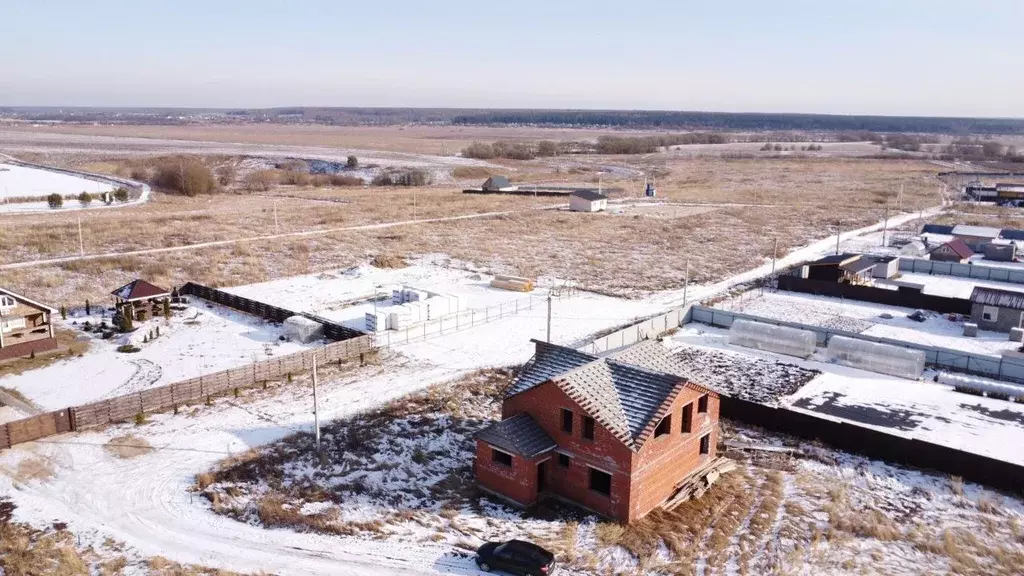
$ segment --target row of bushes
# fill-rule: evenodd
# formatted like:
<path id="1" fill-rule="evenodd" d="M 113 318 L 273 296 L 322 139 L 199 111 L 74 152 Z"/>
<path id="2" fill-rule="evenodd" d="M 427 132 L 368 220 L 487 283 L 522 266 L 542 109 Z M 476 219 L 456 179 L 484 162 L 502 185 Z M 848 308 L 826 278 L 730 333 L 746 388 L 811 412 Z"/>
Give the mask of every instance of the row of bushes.
<path id="1" fill-rule="evenodd" d="M 565 154 L 594 152 L 604 154 L 641 154 L 654 152 L 662 147 L 691 144 L 721 144 L 730 142 L 730 138 L 725 134 L 713 133 L 687 133 L 652 136 L 627 137 L 623 136 L 603 136 L 598 139 L 596 144 L 574 141 L 562 141 L 558 142 L 546 140 L 535 142 L 521 142 L 499 141 L 491 143 L 474 142 L 462 150 L 463 158 L 486 159 L 502 158 L 520 160 L 529 160 L 540 157 L 551 157 Z"/>
<path id="2" fill-rule="evenodd" d="M 94 195 L 84 191 L 76 196 L 70 196 L 66 198 L 70 199 L 73 198 L 78 200 L 83 207 L 90 205 L 95 200 L 101 201 L 108 205 L 112 205 L 115 201 L 123 203 L 127 202 L 130 198 L 130 194 L 127 188 L 121 187 L 108 194 L 100 194 Z M 61 208 L 66 197 L 56 193 L 52 193 L 46 197 L 47 204 L 51 208 Z"/>
<path id="3" fill-rule="evenodd" d="M 417 169 L 409 169 L 411 170 L 383 172 L 373 179 L 372 184 L 376 186 L 425 186 L 431 183 L 430 175 L 425 171 Z"/>
<path id="4" fill-rule="evenodd" d="M 253 172 L 245 177 L 243 184 L 246 189 L 252 191 L 267 191 L 277 184 L 320 187 L 333 186 L 363 186 L 363 180 L 358 177 L 342 174 L 310 174 L 302 172 L 288 170 L 284 171 L 267 169 Z"/>
<path id="5" fill-rule="evenodd" d="M 780 152 L 785 150 L 792 151 L 796 151 L 796 145 L 784 146 L 778 143 L 773 144 L 770 142 L 766 142 L 760 149 L 760 151 L 771 151 Z M 801 151 L 819 151 L 823 150 L 822 144 L 813 144 L 801 145 L 800 148 Z"/>

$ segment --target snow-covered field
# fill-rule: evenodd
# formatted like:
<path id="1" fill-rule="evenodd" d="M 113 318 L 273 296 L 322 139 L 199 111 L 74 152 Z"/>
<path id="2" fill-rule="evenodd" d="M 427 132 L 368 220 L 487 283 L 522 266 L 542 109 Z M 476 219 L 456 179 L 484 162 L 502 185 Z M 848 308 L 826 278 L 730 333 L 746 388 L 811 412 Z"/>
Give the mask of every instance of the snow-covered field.
<path id="1" fill-rule="evenodd" d="M 185 311 L 175 311 L 169 324 L 162 318 L 137 323 L 130 340 L 142 349 L 136 353 L 121 353 L 116 350 L 124 335 L 103 341 L 98 334 L 81 332 L 79 326 L 88 321 L 94 325 L 110 320 L 108 310 L 106 320 L 98 312 L 90 316 L 69 316 L 67 321 L 58 321 L 59 325 L 76 331 L 84 338 L 91 338 L 91 346 L 84 355 L 62 360 L 40 369 L 0 378 L 0 386 L 16 390 L 44 409 L 59 409 L 163 385 L 305 349 L 308 345 L 280 341 L 281 327 L 226 308 L 195 300 Z M 158 330 L 160 336 L 147 343 L 141 341 Z"/>
<path id="2" fill-rule="evenodd" d="M 777 361 L 822 372 L 790 395 L 780 399 L 779 404 L 827 418 L 832 418 L 906 437 L 919 439 L 1024 465 L 1024 452 L 1019 449 L 1024 442 L 1024 405 L 1008 401 L 959 393 L 949 386 L 932 382 L 933 371 L 926 371 L 922 381 L 914 381 L 827 363 L 821 349 L 808 360 L 728 345 L 728 330 L 692 323 L 684 326 L 670 341 L 669 346 L 686 345 L 709 350 Z"/>
<path id="3" fill-rule="evenodd" d="M 898 280 L 923 285 L 923 293 L 954 298 L 969 299 L 974 288 L 978 286 L 1018 292 L 1024 292 L 1024 285 L 1021 284 L 937 275 L 903 272 Z M 878 281 L 879 284 L 885 284 L 885 281 Z"/>
<path id="4" fill-rule="evenodd" d="M 719 303 L 718 307 L 778 320 L 793 321 L 838 330 L 844 330 L 869 335 L 981 354 L 998 355 L 1005 351 L 1018 348 L 1021 344 L 1009 340 L 1006 334 L 980 330 L 977 337 L 963 337 L 963 318 L 952 320 L 935 312 L 925 311 L 926 319 L 923 323 L 907 318 L 916 310 L 873 303 L 790 292 L 763 292 L 751 291 L 740 297 Z M 881 314 L 889 314 L 893 318 L 883 318 Z"/>

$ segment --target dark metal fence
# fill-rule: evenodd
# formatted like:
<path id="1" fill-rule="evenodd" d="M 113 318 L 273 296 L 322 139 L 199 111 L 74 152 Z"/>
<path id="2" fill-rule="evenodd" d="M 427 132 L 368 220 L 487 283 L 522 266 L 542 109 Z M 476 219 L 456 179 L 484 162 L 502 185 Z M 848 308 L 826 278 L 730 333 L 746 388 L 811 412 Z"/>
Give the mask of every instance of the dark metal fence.
<path id="1" fill-rule="evenodd" d="M 303 312 L 297 312 L 264 303 L 192 282 L 188 282 L 179 290 L 180 294 L 194 296 L 274 322 L 280 323 L 292 316 L 300 316 L 308 318 L 322 324 L 324 328 L 324 333 L 327 338 L 336 341 L 341 341 L 364 336 L 363 332 L 353 329 L 316 315 Z"/>
<path id="2" fill-rule="evenodd" d="M 836 282 L 807 279 L 792 275 L 780 275 L 777 286 L 779 290 L 842 298 L 910 308 L 931 310 L 942 313 L 954 313 L 971 315 L 971 301 L 964 299 L 923 294 L 919 289 L 904 287 L 894 290 Z"/>

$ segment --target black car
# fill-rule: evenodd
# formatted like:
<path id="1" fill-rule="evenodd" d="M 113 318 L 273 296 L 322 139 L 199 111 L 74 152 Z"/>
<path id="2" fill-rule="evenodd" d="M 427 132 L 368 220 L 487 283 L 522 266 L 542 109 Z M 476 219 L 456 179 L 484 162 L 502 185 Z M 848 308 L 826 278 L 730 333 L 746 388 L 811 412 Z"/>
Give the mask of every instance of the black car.
<path id="1" fill-rule="evenodd" d="M 547 576 L 553 574 L 555 567 L 553 554 L 535 544 L 518 540 L 513 540 L 506 542 L 489 542 L 481 546 L 477 551 L 475 560 L 479 568 L 484 571 L 499 570 L 510 573 L 533 576 Z"/>

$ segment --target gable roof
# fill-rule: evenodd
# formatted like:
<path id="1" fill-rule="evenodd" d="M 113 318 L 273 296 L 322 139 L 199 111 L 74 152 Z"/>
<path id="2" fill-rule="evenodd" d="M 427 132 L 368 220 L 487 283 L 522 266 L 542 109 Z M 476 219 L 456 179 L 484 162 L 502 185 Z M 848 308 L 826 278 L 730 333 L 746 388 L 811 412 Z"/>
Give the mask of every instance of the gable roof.
<path id="1" fill-rule="evenodd" d="M 20 300 L 31 305 L 42 309 L 52 314 L 57 312 L 57 310 L 49 306 L 28 298 L 8 289 L 0 288 L 0 294 L 5 294 L 12 297 L 17 300 Z"/>
<path id="2" fill-rule="evenodd" d="M 866 257 L 861 257 L 855 260 L 841 264 L 840 269 L 856 274 L 861 273 L 874 267 L 875 261 Z"/>
<path id="3" fill-rule="evenodd" d="M 933 249 L 932 252 L 941 248 L 944 246 L 948 246 L 952 251 L 962 258 L 967 259 L 975 254 L 961 238 L 955 238 Z"/>
<path id="4" fill-rule="evenodd" d="M 975 287 L 971 295 L 970 300 L 974 303 L 1005 308 L 1020 310 L 1024 310 L 1024 292 L 1019 292 L 982 287 Z"/>
<path id="5" fill-rule="evenodd" d="M 663 416 L 668 405 L 684 387 L 690 387 L 705 393 L 715 394 L 706 388 L 690 383 L 682 373 L 683 365 L 660 344 L 653 341 L 644 341 L 603 358 L 535 340 L 537 351 L 506 394 L 506 398 L 526 391 L 550 380 L 606 429 L 633 451 L 637 451 Z"/>
<path id="6" fill-rule="evenodd" d="M 992 238 L 997 238 L 1000 234 L 1000 229 L 992 227 L 967 225 L 957 225 L 952 229 L 952 234 L 957 235 Z"/>
<path id="7" fill-rule="evenodd" d="M 166 296 L 170 294 L 168 290 L 154 285 L 145 280 L 137 279 L 127 284 L 110 293 L 118 298 L 129 301 L 139 299 Z"/>
<path id="8" fill-rule="evenodd" d="M 925 224 L 921 230 L 921 234 L 936 234 L 947 235 L 952 234 L 954 227 L 949 225 L 929 224 Z"/>
<path id="9" fill-rule="evenodd" d="M 522 413 L 496 423 L 482 430 L 476 434 L 476 438 L 503 450 L 530 458 L 556 448 L 555 443 L 534 420 L 529 414 Z"/>
<path id="10" fill-rule="evenodd" d="M 489 177 L 484 183 L 482 187 L 485 188 L 506 188 L 511 186 L 511 184 L 507 177 L 499 175 Z"/>
<path id="11" fill-rule="evenodd" d="M 598 192 L 591 190 L 584 189 L 580 190 L 576 190 L 571 193 L 571 196 L 582 198 L 589 201 L 593 201 L 604 200 L 608 199 L 608 196 Z"/>

